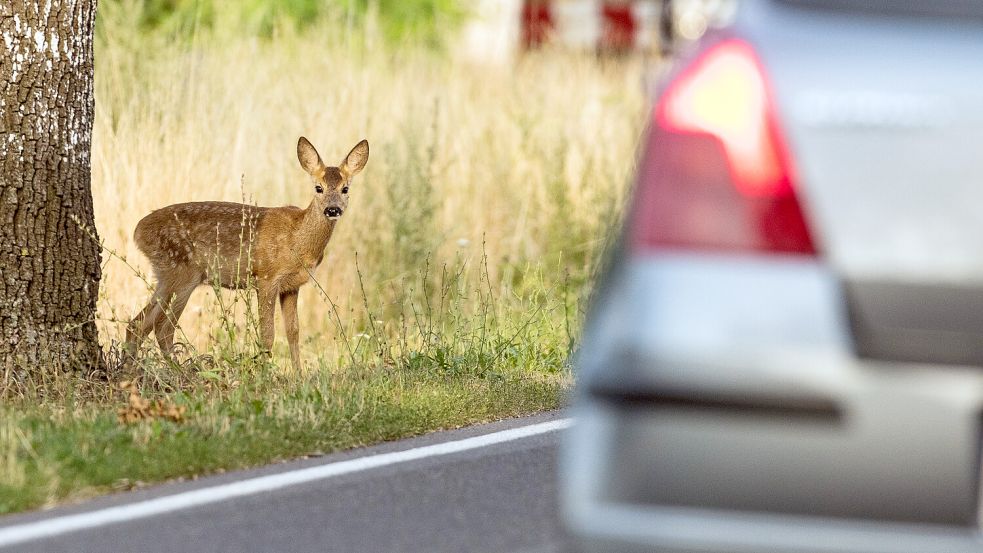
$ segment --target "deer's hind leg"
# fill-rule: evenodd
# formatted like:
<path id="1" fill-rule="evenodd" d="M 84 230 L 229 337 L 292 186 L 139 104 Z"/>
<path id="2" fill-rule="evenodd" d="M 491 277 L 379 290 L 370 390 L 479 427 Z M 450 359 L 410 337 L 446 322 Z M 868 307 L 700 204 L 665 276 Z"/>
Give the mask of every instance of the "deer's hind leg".
<path id="1" fill-rule="evenodd" d="M 199 278 L 193 278 L 174 286 L 172 292 L 166 297 L 161 305 L 161 313 L 156 319 L 153 326 L 155 336 L 162 353 L 169 356 L 173 351 L 173 345 L 175 329 L 182 314 L 193 292 L 203 281 Z"/>
<path id="2" fill-rule="evenodd" d="M 158 278 L 158 284 L 149 302 L 129 323 L 127 327 L 125 347 L 129 353 L 134 354 L 156 324 L 163 313 L 163 305 L 173 292 L 169 280 Z"/>
<path id="3" fill-rule="evenodd" d="M 146 306 L 128 323 L 126 331 L 125 348 L 128 353 L 134 354 L 139 346 L 145 339 L 153 325 L 153 320 L 151 314 L 158 304 L 155 292 L 154 296 Z"/>

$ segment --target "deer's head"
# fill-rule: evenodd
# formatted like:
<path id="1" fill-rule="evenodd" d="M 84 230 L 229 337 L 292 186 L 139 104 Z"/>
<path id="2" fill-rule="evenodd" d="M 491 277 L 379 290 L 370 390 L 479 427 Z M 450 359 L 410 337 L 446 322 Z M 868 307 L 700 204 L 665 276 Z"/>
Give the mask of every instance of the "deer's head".
<path id="1" fill-rule="evenodd" d="M 301 166 L 312 178 L 314 186 L 314 202 L 317 209 L 329 219 L 334 220 L 339 218 L 347 208 L 348 202 L 349 187 L 353 177 L 363 169 L 367 161 L 369 153 L 369 146 L 367 141 L 363 140 L 354 147 L 337 167 L 325 165 L 313 145 L 304 137 L 299 137 L 297 148 L 298 158 Z"/>

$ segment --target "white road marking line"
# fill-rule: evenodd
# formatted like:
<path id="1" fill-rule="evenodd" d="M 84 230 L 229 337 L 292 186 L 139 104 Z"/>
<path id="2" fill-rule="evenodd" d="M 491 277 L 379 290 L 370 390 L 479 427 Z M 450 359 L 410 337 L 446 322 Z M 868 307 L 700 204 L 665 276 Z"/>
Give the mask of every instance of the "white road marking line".
<path id="1" fill-rule="evenodd" d="M 564 429 L 572 423 L 570 418 L 534 424 L 464 439 L 364 457 L 238 481 L 113 507 L 0 528 L 0 547 L 87 529 L 154 516 L 160 514 L 195 507 L 309 482 L 430 457 L 442 456 L 525 438 Z"/>

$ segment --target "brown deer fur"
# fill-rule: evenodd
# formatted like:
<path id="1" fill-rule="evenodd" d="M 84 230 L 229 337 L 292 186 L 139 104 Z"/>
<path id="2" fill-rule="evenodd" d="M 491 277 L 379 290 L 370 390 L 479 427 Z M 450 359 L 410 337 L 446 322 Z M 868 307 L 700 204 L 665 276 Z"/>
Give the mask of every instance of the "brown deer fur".
<path id="1" fill-rule="evenodd" d="M 306 209 L 290 206 L 272 208 L 225 202 L 202 202 L 175 204 L 155 211 L 143 218 L 135 227 L 134 238 L 139 248 L 150 260 L 157 280 L 157 286 L 149 303 L 128 325 L 126 343 L 132 353 L 153 329 L 162 352 L 172 353 L 175 327 L 193 291 L 201 284 L 212 283 L 231 289 L 253 287 L 257 290 L 261 340 L 264 347 L 270 351 L 274 341 L 274 304 L 279 298 L 293 366 L 300 368 L 297 299 L 299 288 L 309 280 L 312 272 L 322 261 L 325 248 L 331 237 L 337 220 L 347 207 L 349 186 L 353 177 L 365 166 L 370 151 L 365 139 L 355 146 L 338 167 L 326 167 L 317 152 L 305 137 L 298 140 L 297 152 L 301 167 L 312 177 L 315 190 L 314 198 Z"/>

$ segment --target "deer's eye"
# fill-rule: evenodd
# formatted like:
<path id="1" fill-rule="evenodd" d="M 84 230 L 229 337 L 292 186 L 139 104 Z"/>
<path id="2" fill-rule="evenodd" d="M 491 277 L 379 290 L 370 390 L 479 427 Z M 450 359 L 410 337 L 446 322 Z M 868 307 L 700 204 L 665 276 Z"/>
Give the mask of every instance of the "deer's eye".
<path id="1" fill-rule="evenodd" d="M 319 194 L 323 193 L 323 188 L 319 185 L 318 184 L 315 188 L 316 192 Z"/>
<path id="2" fill-rule="evenodd" d="M 347 194 L 349 189 L 348 186 L 344 186 L 341 191 L 343 194 Z"/>

